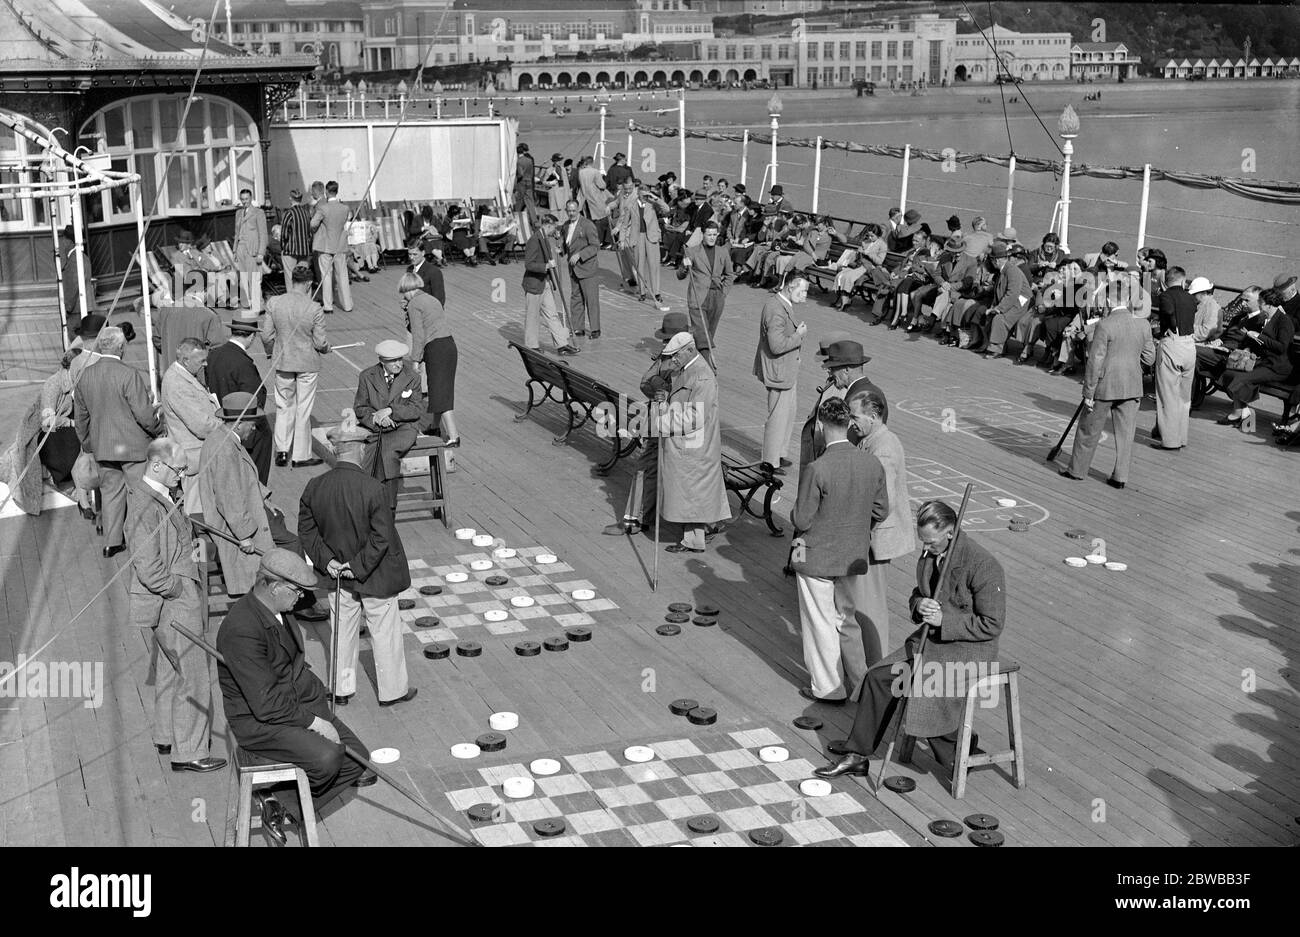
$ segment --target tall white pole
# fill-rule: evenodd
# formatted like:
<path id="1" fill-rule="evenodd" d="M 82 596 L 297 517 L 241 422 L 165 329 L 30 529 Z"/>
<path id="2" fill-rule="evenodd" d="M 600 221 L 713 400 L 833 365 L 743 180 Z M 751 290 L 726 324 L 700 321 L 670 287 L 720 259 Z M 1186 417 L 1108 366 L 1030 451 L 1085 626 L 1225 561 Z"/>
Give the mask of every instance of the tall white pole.
<path id="1" fill-rule="evenodd" d="M 1144 164 L 1142 197 L 1141 201 L 1137 247 L 1139 251 L 1145 246 L 1145 242 L 1148 214 L 1151 164 Z"/>
<path id="2" fill-rule="evenodd" d="M 816 138 L 813 188 L 812 211 L 815 215 L 818 211 L 822 155 L 822 138 L 819 134 Z"/>
<path id="3" fill-rule="evenodd" d="M 779 115 L 774 113 L 770 115 L 771 147 L 769 173 L 770 180 L 769 186 L 777 184 L 777 169 L 778 165 L 777 156 L 777 137 L 779 129 Z"/>
<path id="4" fill-rule="evenodd" d="M 1014 179 L 1016 168 L 1016 157 L 1011 155 L 1009 161 L 1005 219 L 1004 228 L 1008 228 L 1012 227 L 1013 205 Z"/>
<path id="5" fill-rule="evenodd" d="M 155 406 L 159 402 L 157 386 L 157 364 L 154 346 L 150 288 L 145 240 L 144 213 L 145 209 L 143 187 L 141 183 L 136 183 L 137 206 L 136 211 L 137 238 L 139 255 L 138 262 L 140 272 L 142 292 L 142 316 L 145 333 L 145 347 L 147 355 L 150 388 Z M 74 205 L 78 199 L 74 196 Z"/>
<path id="6" fill-rule="evenodd" d="M 50 223 L 60 316 L 61 320 L 61 338 L 63 350 L 67 351 L 69 345 L 65 287 L 63 273 L 63 260 L 59 235 L 57 206 L 55 198 L 51 197 L 47 199 L 47 213 Z M 63 173 L 58 173 L 55 178 L 62 183 Z"/>
<path id="7" fill-rule="evenodd" d="M 602 175 L 606 169 L 606 126 L 607 108 L 606 104 L 600 103 L 600 131 L 598 153 L 599 151 L 599 161 L 598 166 Z"/>
<path id="8" fill-rule="evenodd" d="M 633 129 L 634 120 L 629 118 L 628 123 L 627 148 L 626 150 L 629 167 L 634 164 L 633 155 Z"/>
<path id="9" fill-rule="evenodd" d="M 1075 135 L 1071 134 L 1064 134 L 1063 169 L 1061 194 L 1060 235 L 1062 253 L 1068 256 L 1070 251 L 1068 242 L 1069 232 L 1070 184 L 1070 174 L 1073 151 L 1072 141 Z"/>
<path id="10" fill-rule="evenodd" d="M 83 319 L 88 313 L 88 299 L 87 295 L 88 279 L 86 275 L 86 267 L 85 244 L 83 234 L 83 222 L 81 198 L 80 194 L 75 194 L 70 197 L 71 207 L 71 215 L 73 227 L 77 276 L 78 280 L 79 312 Z M 74 170 L 74 180 L 79 172 Z M 143 233 L 140 238 L 143 244 Z"/>
<path id="11" fill-rule="evenodd" d="M 679 178 L 678 183 L 680 187 L 685 188 L 687 175 L 686 164 L 686 132 L 685 89 L 681 88 L 679 92 L 678 124 L 679 134 Z"/>
<path id="12" fill-rule="evenodd" d="M 899 207 L 902 212 L 906 212 L 909 174 L 910 164 L 910 144 L 906 144 L 904 156 L 902 182 Z"/>
<path id="13" fill-rule="evenodd" d="M 741 161 L 739 175 L 739 184 L 746 185 L 748 161 L 749 132 L 747 128 L 743 132 Z"/>

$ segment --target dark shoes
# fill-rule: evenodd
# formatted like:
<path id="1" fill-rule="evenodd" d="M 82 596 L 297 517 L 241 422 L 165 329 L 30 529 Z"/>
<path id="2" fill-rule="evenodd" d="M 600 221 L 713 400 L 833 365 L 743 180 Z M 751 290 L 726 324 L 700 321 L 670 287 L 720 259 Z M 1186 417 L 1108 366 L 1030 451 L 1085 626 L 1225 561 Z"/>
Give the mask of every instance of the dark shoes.
<path id="1" fill-rule="evenodd" d="M 574 330 L 572 334 L 578 337 L 584 337 L 588 334 L 586 330 Z"/>
<path id="2" fill-rule="evenodd" d="M 362 788 L 371 786 L 377 783 L 379 779 L 378 775 L 373 773 L 366 773 L 355 781 L 352 786 L 358 788 Z"/>
<path id="3" fill-rule="evenodd" d="M 692 548 L 679 543 L 670 545 L 666 548 L 666 552 L 675 553 L 703 553 L 706 551 L 702 548 Z"/>
<path id="4" fill-rule="evenodd" d="M 258 792 L 262 824 L 263 828 L 268 834 L 276 845 L 283 846 L 288 843 L 284 828 L 297 826 L 298 822 L 296 816 L 285 808 L 274 795 Z"/>
<path id="5" fill-rule="evenodd" d="M 1150 447 L 1157 450 L 1167 452 L 1176 452 L 1186 447 L 1183 446 L 1173 447 L 1165 447 L 1161 441 L 1159 441 L 1150 443 Z"/>
<path id="6" fill-rule="evenodd" d="M 289 454 L 286 452 L 276 452 L 274 460 L 274 464 L 278 467 L 285 467 L 289 465 Z"/>
<path id="7" fill-rule="evenodd" d="M 589 333 L 589 336 L 592 340 L 599 339 L 601 335 L 601 330 L 594 330 Z"/>
<path id="8" fill-rule="evenodd" d="M 299 461 L 295 460 L 291 464 L 293 468 L 301 468 L 318 466 L 324 463 L 322 459 L 313 457 L 306 460 Z"/>
<path id="9" fill-rule="evenodd" d="M 402 696 L 393 700 L 379 701 L 379 706 L 383 707 L 387 707 L 412 700 L 417 694 L 417 688 L 412 687 Z"/>
<path id="10" fill-rule="evenodd" d="M 765 461 L 759 463 L 761 471 L 776 476 L 784 476 L 786 473 L 783 467 L 774 466 L 770 463 Z"/>
<path id="11" fill-rule="evenodd" d="M 557 349 L 557 353 L 562 356 L 572 356 L 580 353 L 580 349 L 572 345 L 566 345 Z"/>
<path id="12" fill-rule="evenodd" d="M 1113 488 L 1121 490 L 1126 487 L 1126 482 L 1119 481 L 1113 478 L 1107 478 L 1106 483 Z"/>
<path id="13" fill-rule="evenodd" d="M 336 706 L 347 706 L 354 694 L 348 694 L 346 695 L 334 695 L 333 701 Z"/>
<path id="14" fill-rule="evenodd" d="M 836 764 L 814 769 L 814 775 L 824 779 L 833 779 L 845 775 L 865 777 L 869 775 L 869 761 L 867 756 L 852 753 L 844 755 Z"/>
<path id="15" fill-rule="evenodd" d="M 640 533 L 643 528 L 639 521 L 631 520 L 609 525 L 602 529 L 602 535 L 611 536 L 634 536 Z"/>
<path id="16" fill-rule="evenodd" d="M 174 772 L 181 772 L 186 771 L 200 773 L 206 773 L 222 769 L 227 765 L 226 759 L 208 756 L 187 762 L 173 762 L 171 767 Z"/>
<path id="17" fill-rule="evenodd" d="M 821 698 L 814 695 L 810 689 L 804 688 L 799 688 L 799 695 L 805 699 L 815 703 L 833 706 L 843 706 L 847 700 L 842 698 L 838 699 Z"/>
<path id="18" fill-rule="evenodd" d="M 159 755 L 170 755 L 172 750 L 172 744 L 161 744 L 155 743 L 154 746 Z"/>
<path id="19" fill-rule="evenodd" d="M 102 548 L 102 554 L 104 558 L 110 558 L 124 551 L 126 548 L 125 544 L 120 544 L 115 546 L 107 547 Z"/>
<path id="20" fill-rule="evenodd" d="M 1083 478 L 1078 476 L 1074 476 L 1068 469 L 1062 469 L 1057 473 L 1061 476 L 1072 480 L 1084 480 Z"/>

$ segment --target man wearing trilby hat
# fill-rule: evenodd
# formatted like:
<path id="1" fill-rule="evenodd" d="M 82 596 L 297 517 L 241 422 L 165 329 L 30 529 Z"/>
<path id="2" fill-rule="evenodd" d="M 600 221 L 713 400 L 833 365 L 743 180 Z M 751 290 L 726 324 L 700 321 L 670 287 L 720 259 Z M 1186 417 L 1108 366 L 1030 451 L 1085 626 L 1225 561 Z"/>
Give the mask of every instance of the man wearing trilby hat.
<path id="1" fill-rule="evenodd" d="M 377 443 L 366 453 L 373 476 L 384 484 L 389 506 L 395 512 L 401 475 L 401 460 L 414 444 L 418 435 L 417 423 L 425 414 L 419 374 L 408 360 L 409 347 L 395 339 L 377 343 L 375 350 L 380 362 L 361 372 L 354 402 L 354 410 L 359 423 L 378 435 Z"/>
<path id="2" fill-rule="evenodd" d="M 850 339 L 846 333 L 833 333 L 819 343 L 818 357 L 822 359 L 822 367 L 826 370 L 829 380 L 818 389 L 818 397 L 801 431 L 800 460 L 801 468 L 820 456 L 824 452 L 825 444 L 818 429 L 818 413 L 821 405 L 827 398 L 836 397 L 847 400 L 857 393 L 872 390 L 885 400 L 884 392 L 866 377 L 865 366 L 872 359 L 865 355 L 862 344 Z M 852 425 L 849 430 L 849 439 L 855 446 L 861 441 Z M 888 418 L 887 404 L 884 413 L 884 423 Z"/>
<path id="3" fill-rule="evenodd" d="M 383 485 L 361 467 L 372 432 L 359 425 L 353 410 L 343 410 L 343 422 L 326 433 L 337 454 L 335 468 L 309 481 L 301 497 L 298 530 L 312 564 L 339 582 L 337 630 L 334 692 L 336 704 L 345 705 L 355 692 L 360 628 L 363 616 L 372 640 L 380 706 L 387 706 L 413 699 L 417 691 L 408 685 L 397 596 L 411 585 L 406 556 Z"/>
<path id="4" fill-rule="evenodd" d="M 231 393 L 239 391 L 251 394 L 257 399 L 257 408 L 265 410 L 267 390 L 250 350 L 255 337 L 261 334 L 257 319 L 244 319 L 234 318 L 229 324 L 230 335 L 227 341 L 210 349 L 205 369 L 207 389 L 219 402 Z M 255 428 L 245 441 L 245 447 L 257 468 L 259 481 L 264 485 L 269 482 L 273 453 L 272 433 L 264 416 L 257 421 Z"/>

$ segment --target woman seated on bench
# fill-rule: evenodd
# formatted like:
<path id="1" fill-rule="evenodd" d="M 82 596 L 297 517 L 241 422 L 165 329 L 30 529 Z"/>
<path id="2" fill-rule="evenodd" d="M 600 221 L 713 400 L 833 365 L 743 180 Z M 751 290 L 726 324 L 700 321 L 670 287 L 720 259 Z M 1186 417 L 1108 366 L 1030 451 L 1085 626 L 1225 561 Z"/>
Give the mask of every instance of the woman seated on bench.
<path id="1" fill-rule="evenodd" d="M 1292 366 L 1289 356 L 1291 343 L 1295 335 L 1295 323 L 1282 307 L 1283 300 L 1279 291 L 1269 288 L 1260 293 L 1260 304 L 1265 316 L 1264 324 L 1257 329 L 1248 327 L 1243 332 L 1241 350 L 1248 350 L 1257 356 L 1253 367 L 1248 370 L 1229 370 L 1225 372 L 1224 388 L 1232 399 L 1234 408 L 1226 417 L 1216 421 L 1220 425 L 1233 425 L 1248 429 L 1254 425 L 1254 414 L 1249 405 L 1258 397 L 1260 385 L 1283 381 L 1291 375 Z"/>

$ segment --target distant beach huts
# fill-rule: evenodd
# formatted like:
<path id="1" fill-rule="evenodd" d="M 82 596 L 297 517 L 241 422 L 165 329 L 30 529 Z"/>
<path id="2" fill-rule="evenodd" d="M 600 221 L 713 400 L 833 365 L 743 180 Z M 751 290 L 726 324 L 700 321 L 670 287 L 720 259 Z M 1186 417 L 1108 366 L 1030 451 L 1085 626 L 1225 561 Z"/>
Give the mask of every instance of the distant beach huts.
<path id="1" fill-rule="evenodd" d="M 1265 58 L 1262 62 L 1253 56 L 1249 61 L 1241 57 L 1234 61 L 1230 58 L 1192 61 L 1185 58 L 1181 61 L 1170 59 L 1162 68 L 1163 77 L 1189 79 L 1300 77 L 1300 57 Z"/>

